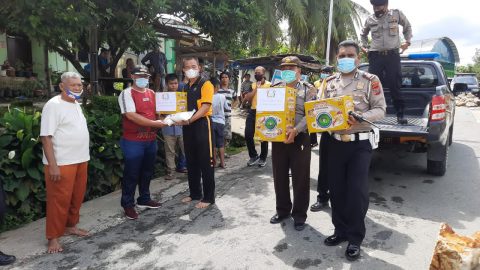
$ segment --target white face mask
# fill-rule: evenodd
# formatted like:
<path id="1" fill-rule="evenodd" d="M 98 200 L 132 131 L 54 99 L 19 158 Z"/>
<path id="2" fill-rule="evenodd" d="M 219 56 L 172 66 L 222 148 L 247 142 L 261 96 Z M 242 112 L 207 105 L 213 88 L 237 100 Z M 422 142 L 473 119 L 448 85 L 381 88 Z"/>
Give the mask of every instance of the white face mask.
<path id="1" fill-rule="evenodd" d="M 192 79 L 198 77 L 199 73 L 199 70 L 194 69 L 190 69 L 186 71 L 185 70 L 185 74 L 187 78 Z"/>

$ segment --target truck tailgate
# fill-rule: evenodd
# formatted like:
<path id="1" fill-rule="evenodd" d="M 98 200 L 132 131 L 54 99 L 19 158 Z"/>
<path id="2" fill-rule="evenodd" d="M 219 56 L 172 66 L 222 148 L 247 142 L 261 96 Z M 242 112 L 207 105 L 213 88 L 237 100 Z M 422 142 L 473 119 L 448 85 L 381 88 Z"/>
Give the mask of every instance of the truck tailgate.
<path id="1" fill-rule="evenodd" d="M 428 136 L 428 119 L 421 116 L 407 116 L 408 121 L 408 125 L 402 125 L 398 124 L 396 115 L 387 115 L 384 119 L 375 123 L 380 129 L 381 136 L 395 137 L 410 136 Z"/>

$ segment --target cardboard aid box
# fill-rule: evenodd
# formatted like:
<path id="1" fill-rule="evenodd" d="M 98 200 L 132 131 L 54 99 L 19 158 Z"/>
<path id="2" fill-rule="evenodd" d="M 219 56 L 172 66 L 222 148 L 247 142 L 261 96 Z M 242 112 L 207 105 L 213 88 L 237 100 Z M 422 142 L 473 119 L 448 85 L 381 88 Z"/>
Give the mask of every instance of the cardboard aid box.
<path id="1" fill-rule="evenodd" d="M 257 106 L 255 128 L 255 139 L 260 141 L 281 142 L 286 141 L 286 130 L 287 126 L 294 126 L 295 124 L 296 89 L 288 87 L 275 87 L 271 88 L 257 88 Z"/>
<path id="2" fill-rule="evenodd" d="M 305 107 L 307 126 L 309 133 L 315 133 L 328 131 L 343 130 L 348 129 L 350 126 L 347 121 L 349 116 L 349 111 L 354 111 L 354 105 L 352 96 L 342 96 L 306 102 Z"/>
<path id="3" fill-rule="evenodd" d="M 156 92 L 156 109 L 157 113 L 162 114 L 172 114 L 180 112 L 184 112 L 187 111 L 187 92 Z"/>

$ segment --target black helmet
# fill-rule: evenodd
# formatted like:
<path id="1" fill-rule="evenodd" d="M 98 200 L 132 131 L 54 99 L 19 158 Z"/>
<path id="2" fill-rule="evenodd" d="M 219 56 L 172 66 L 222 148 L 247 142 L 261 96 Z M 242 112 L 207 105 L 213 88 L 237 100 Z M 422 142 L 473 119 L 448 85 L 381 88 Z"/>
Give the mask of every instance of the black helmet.
<path id="1" fill-rule="evenodd" d="M 379 6 L 383 5 L 388 4 L 388 0 L 370 0 L 370 3 L 375 6 Z"/>

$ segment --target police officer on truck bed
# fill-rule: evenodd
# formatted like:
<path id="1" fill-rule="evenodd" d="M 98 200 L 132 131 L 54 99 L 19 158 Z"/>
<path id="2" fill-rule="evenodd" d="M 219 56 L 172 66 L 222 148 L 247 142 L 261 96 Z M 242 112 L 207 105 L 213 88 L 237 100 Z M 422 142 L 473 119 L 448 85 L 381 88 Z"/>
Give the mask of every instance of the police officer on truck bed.
<path id="1" fill-rule="evenodd" d="M 369 201 L 368 180 L 369 167 L 372 154 L 372 148 L 376 147 L 377 138 L 370 125 L 364 121 L 360 122 L 350 115 L 348 121 L 351 125 L 350 129 L 331 132 L 326 145 L 328 156 L 323 162 L 327 162 L 327 179 L 329 187 L 332 212 L 332 222 L 335 228 L 334 234 L 323 240 L 326 246 L 335 246 L 347 240 L 348 244 L 344 255 L 350 260 L 356 260 L 360 255 L 360 247 L 365 235 L 365 225 L 364 221 L 368 208 Z M 338 73 L 328 78 L 325 93 L 326 98 L 338 96 L 349 95 L 353 97 L 354 107 L 354 112 L 371 122 L 380 120 L 385 117 L 386 104 L 381 83 L 377 76 L 357 69 L 360 62 L 359 53 L 359 45 L 354 41 L 347 40 L 340 43 L 337 58 L 337 67 Z"/>
<path id="2" fill-rule="evenodd" d="M 412 36 L 411 24 L 403 13 L 397 9 L 388 9 L 388 0 L 370 0 L 374 10 L 374 14 L 368 17 L 361 31 L 361 45 L 364 52 L 368 50 L 369 68 L 369 72 L 376 75 L 380 78 L 382 85 L 388 88 L 390 92 L 395 110 L 396 110 L 398 123 L 403 124 L 408 123 L 404 115 L 404 100 L 400 92 L 401 82 L 401 75 L 400 54 L 409 47 Z M 403 35 L 405 39 L 404 43 L 400 44 L 399 25 L 403 26 Z M 370 46 L 368 44 L 368 35 L 370 31 L 372 34 L 372 40 Z"/>

